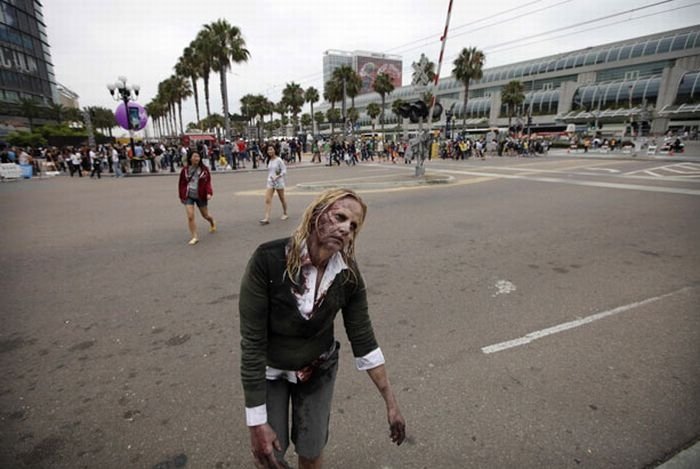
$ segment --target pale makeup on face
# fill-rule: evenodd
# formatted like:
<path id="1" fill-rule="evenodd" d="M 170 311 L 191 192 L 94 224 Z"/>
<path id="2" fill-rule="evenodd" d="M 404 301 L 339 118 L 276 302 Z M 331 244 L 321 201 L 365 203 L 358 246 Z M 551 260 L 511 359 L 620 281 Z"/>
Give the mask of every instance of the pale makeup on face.
<path id="1" fill-rule="evenodd" d="M 325 212 L 319 218 L 315 228 L 312 233 L 310 244 L 312 251 L 317 250 L 316 254 L 320 254 L 322 258 L 329 258 L 333 254 L 346 248 L 354 238 L 362 219 L 363 213 L 361 204 L 356 200 L 350 197 L 346 197 L 337 201 Z"/>

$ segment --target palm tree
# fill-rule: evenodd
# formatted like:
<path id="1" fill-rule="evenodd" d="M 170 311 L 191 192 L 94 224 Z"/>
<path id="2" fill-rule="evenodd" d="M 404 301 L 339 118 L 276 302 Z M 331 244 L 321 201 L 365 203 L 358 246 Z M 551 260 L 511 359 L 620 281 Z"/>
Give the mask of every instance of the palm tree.
<path id="1" fill-rule="evenodd" d="M 525 98 L 524 91 L 524 87 L 523 83 L 517 80 L 512 80 L 504 86 L 501 92 L 501 103 L 506 106 L 508 117 L 508 127 L 510 130 L 511 124 L 511 120 L 517 107 L 522 104 Z"/>
<path id="2" fill-rule="evenodd" d="M 484 53 L 474 47 L 463 48 L 459 55 L 453 63 L 454 67 L 452 73 L 464 86 L 463 117 L 463 128 L 466 128 L 467 104 L 470 80 L 474 79 L 477 80 L 483 78 L 483 67 L 485 59 Z"/>
<path id="3" fill-rule="evenodd" d="M 312 118 L 310 114 L 308 113 L 304 113 L 301 117 L 301 124 L 303 128 L 308 128 L 312 123 Z"/>
<path id="4" fill-rule="evenodd" d="M 112 129 L 115 125 L 115 120 L 114 115 L 111 110 L 100 106 L 91 106 L 86 108 L 90 115 L 92 125 L 94 129 L 99 129 L 104 132 L 105 129 L 111 138 L 112 136 Z"/>
<path id="5" fill-rule="evenodd" d="M 171 79 L 167 79 L 159 83 L 158 88 L 158 99 L 164 103 L 166 107 L 165 115 L 167 124 L 170 129 L 170 134 L 174 136 L 177 132 L 177 128 L 176 115 L 174 111 L 175 105 L 173 82 Z"/>
<path id="6" fill-rule="evenodd" d="M 352 107 L 348 109 L 347 114 L 347 122 L 350 123 L 351 128 L 354 129 L 355 124 L 359 119 L 359 111 L 354 107 Z"/>
<path id="7" fill-rule="evenodd" d="M 196 120 L 200 121 L 200 116 L 198 98 L 198 89 L 197 84 L 199 65 L 198 61 L 199 57 L 196 53 L 195 41 L 183 50 L 183 55 L 179 58 L 175 68 L 176 74 L 190 79 L 195 100 Z"/>
<path id="8" fill-rule="evenodd" d="M 239 63 L 246 62 L 250 56 L 249 51 L 245 48 L 246 44 L 238 27 L 230 25 L 226 19 L 220 19 L 210 24 L 204 26 L 206 32 L 215 46 L 212 50 L 213 65 L 212 69 L 220 73 L 221 93 L 223 105 L 223 111 L 225 123 L 225 137 L 230 139 L 230 124 L 226 78 L 226 74 L 231 67 L 232 63 Z"/>
<path id="9" fill-rule="evenodd" d="M 343 93 L 342 86 L 338 86 L 340 85 L 332 79 L 330 79 L 325 83 L 324 90 L 324 99 L 331 104 L 331 110 L 335 110 L 335 103 L 343 98 Z M 330 119 L 329 115 L 327 110 L 326 116 L 331 125 L 331 134 L 333 134 L 334 128 L 334 124 L 336 121 L 336 119 Z"/>
<path id="10" fill-rule="evenodd" d="M 315 117 L 314 110 L 314 104 L 320 100 L 319 93 L 317 89 L 311 86 L 304 92 L 304 96 L 305 102 L 310 103 L 310 115 Z M 312 131 L 314 135 L 317 133 L 314 125 Z"/>
<path id="11" fill-rule="evenodd" d="M 373 87 L 374 91 L 380 94 L 382 103 L 381 120 L 381 124 L 382 136 L 384 133 L 384 126 L 385 104 L 385 99 L 386 95 L 394 91 L 394 86 L 389 75 L 385 73 L 380 73 L 376 78 Z"/>
<path id="12" fill-rule="evenodd" d="M 375 127 L 375 120 L 381 113 L 381 107 L 376 103 L 373 102 L 368 104 L 366 112 L 372 121 L 372 130 L 374 133 Z M 402 100 L 398 100 L 396 101 L 400 101 Z"/>
<path id="13" fill-rule="evenodd" d="M 326 118 L 327 118 L 331 125 L 331 136 L 332 136 L 334 132 L 334 128 L 333 124 L 341 120 L 341 114 L 339 110 L 334 108 L 332 108 L 327 110 L 326 114 Z"/>
<path id="14" fill-rule="evenodd" d="M 301 110 L 305 101 L 303 88 L 298 84 L 291 82 L 286 85 L 283 91 L 282 102 L 289 110 L 292 115 L 293 122 L 297 122 L 297 116 Z"/>
<path id="15" fill-rule="evenodd" d="M 347 120 L 345 97 L 350 97 L 352 101 L 351 106 L 354 107 L 354 98 L 358 95 L 362 85 L 361 77 L 348 65 L 344 65 L 335 69 L 332 74 L 332 80 L 336 82 L 342 93 L 342 104 L 343 120 Z"/>
<path id="16" fill-rule="evenodd" d="M 212 51 L 215 47 L 211 37 L 205 30 L 201 30 L 191 45 L 195 48 L 195 63 L 198 76 L 202 78 L 204 84 L 205 104 L 207 117 L 211 115 L 210 106 L 209 80 L 213 65 L 213 55 Z"/>
<path id="17" fill-rule="evenodd" d="M 64 114 L 66 110 L 65 106 L 59 103 L 52 103 L 49 107 L 51 113 L 55 119 L 57 124 L 61 124 Z"/>
<path id="18" fill-rule="evenodd" d="M 317 111 L 314 115 L 314 122 L 318 129 L 325 121 L 325 116 L 323 112 L 319 111 Z"/>
<path id="19" fill-rule="evenodd" d="M 77 124 L 82 123 L 82 114 L 78 108 L 68 107 L 70 108 L 64 108 L 63 115 L 64 120 L 70 123 L 75 123 Z"/>
<path id="20" fill-rule="evenodd" d="M 178 109 L 178 115 L 180 123 L 180 133 L 183 134 L 184 132 L 182 116 L 182 101 L 190 97 L 193 93 L 189 82 L 184 76 L 174 75 L 170 77 L 174 101 L 177 105 Z"/>

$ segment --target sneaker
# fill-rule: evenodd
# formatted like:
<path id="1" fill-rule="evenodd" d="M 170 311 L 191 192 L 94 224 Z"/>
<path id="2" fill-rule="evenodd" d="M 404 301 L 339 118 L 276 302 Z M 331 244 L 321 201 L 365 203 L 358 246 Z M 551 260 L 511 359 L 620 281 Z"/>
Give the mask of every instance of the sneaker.
<path id="1" fill-rule="evenodd" d="M 287 214 L 283 214 L 281 217 L 281 220 L 287 220 L 289 218 Z"/>
<path id="2" fill-rule="evenodd" d="M 198 238 L 195 237 L 191 239 L 188 243 L 190 245 L 194 245 L 198 243 Z"/>
<path id="3" fill-rule="evenodd" d="M 261 219 L 260 221 L 259 219 L 259 223 L 262 225 L 266 225 L 270 223 L 269 220 L 265 219 Z"/>
<path id="4" fill-rule="evenodd" d="M 211 226 L 210 224 L 209 232 L 212 233 L 216 232 L 217 230 L 216 223 L 214 222 L 212 222 Z"/>

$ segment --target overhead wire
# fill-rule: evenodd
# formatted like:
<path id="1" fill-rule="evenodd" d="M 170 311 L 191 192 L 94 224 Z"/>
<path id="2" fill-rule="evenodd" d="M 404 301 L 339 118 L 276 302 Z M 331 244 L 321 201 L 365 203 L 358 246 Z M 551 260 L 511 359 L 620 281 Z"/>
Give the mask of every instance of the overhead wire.
<path id="1" fill-rule="evenodd" d="M 600 25 L 578 31 L 569 32 L 561 35 L 524 43 L 519 43 L 514 46 L 503 48 L 499 50 L 499 45 L 485 47 L 485 51 L 489 52 L 489 55 L 508 51 L 524 47 L 546 41 L 554 40 L 579 34 L 609 27 L 617 25 L 615 22 L 610 24 Z M 651 13 L 627 19 L 627 21 L 634 21 L 645 18 L 675 11 L 695 6 L 700 5 L 700 2 L 696 2 L 690 4 L 681 6 L 658 12 Z"/>
<path id="2" fill-rule="evenodd" d="M 540 3 L 545 0 L 534 0 L 515 7 L 500 11 L 488 16 L 466 23 L 451 28 L 452 31 L 460 29 L 480 23 L 530 6 L 537 3 Z M 437 34 L 419 39 L 397 46 L 385 50 L 384 53 L 400 50 L 403 50 L 406 46 L 420 42 L 424 43 L 429 40 L 435 41 Z M 323 76 L 323 72 L 306 75 L 293 81 L 303 83 L 310 83 Z M 561 4 L 570 2 L 574 0 L 563 0 L 556 4 L 535 11 L 537 12 L 555 7 Z M 266 89 L 271 90 L 284 87 L 286 85 L 280 84 L 276 84 Z M 409 49 L 406 49 L 405 52 L 424 46 L 428 44 L 423 44 L 420 46 Z M 535 13 L 531 11 L 522 15 L 525 16 Z M 511 19 L 517 19 L 517 17 Z M 479 29 L 485 29 L 483 27 Z"/>
<path id="3" fill-rule="evenodd" d="M 577 28 L 593 23 L 607 20 L 628 14 L 670 3 L 678 0 L 662 0 L 654 3 L 633 8 L 566 26 L 488 46 L 482 48 L 492 54 L 499 53 L 529 45 L 566 36 L 563 35 L 541 39 L 523 44 L 523 41 Z M 505 22 L 522 18 L 541 11 L 569 3 L 574 0 L 564 0 L 560 2 L 497 22 L 485 25 L 475 29 L 449 36 L 452 38 L 475 32 L 487 28 L 501 25 Z M 539 3 L 543 0 L 537 0 L 514 8 L 458 26 L 452 29 L 459 29 L 485 21 L 499 15 L 529 6 L 535 3 Z M 700 2 L 695 3 L 648 14 L 629 19 L 628 21 L 634 21 L 645 18 L 659 15 L 686 8 L 700 4 Z M 297 80 L 303 83 L 314 82 L 324 74 L 322 72 L 306 75 Z M 404 50 L 403 47 L 425 40 L 426 39 L 418 39 L 385 51 L 403 50 L 407 52 L 428 44 L 424 44 Z M 566 35 L 578 34 L 592 30 L 602 29 L 616 25 L 618 23 L 613 23 L 568 33 Z M 283 87 L 285 85 L 274 85 L 267 90 L 270 90 Z M 456 58 L 458 54 L 452 56 L 449 60 Z"/>

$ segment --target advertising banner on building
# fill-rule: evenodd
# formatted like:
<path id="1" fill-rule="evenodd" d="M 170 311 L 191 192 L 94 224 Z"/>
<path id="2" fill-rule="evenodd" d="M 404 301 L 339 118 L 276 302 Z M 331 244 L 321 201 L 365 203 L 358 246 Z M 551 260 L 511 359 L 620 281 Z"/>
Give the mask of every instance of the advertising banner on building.
<path id="1" fill-rule="evenodd" d="M 393 84 L 397 88 L 402 86 L 402 64 L 401 60 L 392 59 L 368 56 L 356 56 L 356 70 L 362 80 L 361 94 L 373 91 L 373 85 L 376 78 L 379 74 L 384 73 L 390 77 Z"/>

